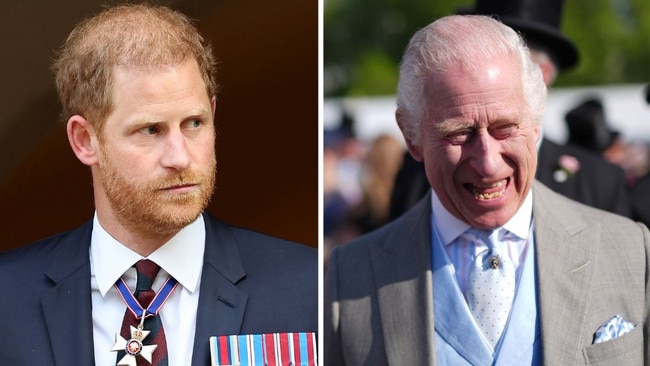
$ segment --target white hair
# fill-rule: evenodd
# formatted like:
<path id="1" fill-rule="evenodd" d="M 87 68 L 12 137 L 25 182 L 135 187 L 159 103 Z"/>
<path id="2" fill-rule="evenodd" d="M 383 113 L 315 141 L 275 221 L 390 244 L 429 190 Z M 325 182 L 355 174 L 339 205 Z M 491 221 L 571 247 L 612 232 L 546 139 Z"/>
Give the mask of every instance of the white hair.
<path id="1" fill-rule="evenodd" d="M 539 66 L 532 61 L 529 51 L 523 39 L 513 29 L 490 17 L 478 15 L 454 15 L 441 18 L 415 33 L 406 49 L 400 67 L 397 97 L 397 121 L 405 137 L 412 143 L 420 144 L 419 127 L 426 117 L 426 102 L 424 90 L 425 80 L 429 80 L 437 75 L 443 75 L 450 67 L 460 65 L 471 69 L 484 60 L 506 55 L 510 55 L 519 59 L 523 93 L 533 119 L 537 124 L 541 121 L 546 103 L 547 91 Z"/>

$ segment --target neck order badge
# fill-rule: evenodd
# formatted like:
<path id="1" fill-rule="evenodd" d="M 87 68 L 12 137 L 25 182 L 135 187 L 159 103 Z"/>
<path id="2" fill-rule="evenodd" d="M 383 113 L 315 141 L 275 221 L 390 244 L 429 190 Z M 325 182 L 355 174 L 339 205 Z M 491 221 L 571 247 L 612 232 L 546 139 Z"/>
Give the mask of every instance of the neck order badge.
<path id="1" fill-rule="evenodd" d="M 127 340 L 118 333 L 115 337 L 116 341 L 111 351 L 122 351 L 126 354 L 117 362 L 117 366 L 138 366 L 137 357 L 139 356 L 149 363 L 152 363 L 152 356 L 158 345 L 156 344 L 148 345 L 144 345 L 143 340 L 150 334 L 150 330 L 144 330 L 145 318 L 157 316 L 159 312 L 179 284 L 173 277 L 169 276 L 158 293 L 151 299 L 149 304 L 143 303 L 148 308 L 144 308 L 129 289 L 127 285 L 122 278 L 116 282 L 115 286 L 127 307 L 127 312 L 131 312 L 134 317 L 141 321 L 136 327 L 129 325 L 130 336 Z M 140 271 L 138 271 L 138 283 L 136 293 L 140 291 Z M 151 291 L 151 284 L 154 278 L 151 278 L 148 285 L 148 289 L 144 289 L 144 291 Z M 166 352 L 166 347 L 163 347 L 163 352 Z M 166 356 L 164 363 L 166 366 Z"/>

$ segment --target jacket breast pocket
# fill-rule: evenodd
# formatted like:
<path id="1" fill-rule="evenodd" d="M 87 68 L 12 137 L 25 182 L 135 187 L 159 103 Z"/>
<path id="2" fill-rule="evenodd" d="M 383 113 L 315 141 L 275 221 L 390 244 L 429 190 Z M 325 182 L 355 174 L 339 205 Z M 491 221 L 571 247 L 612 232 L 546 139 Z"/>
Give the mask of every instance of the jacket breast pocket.
<path id="1" fill-rule="evenodd" d="M 585 359 L 585 363 L 589 365 L 613 365 L 617 366 L 628 365 L 642 365 L 644 361 L 643 339 L 642 326 L 637 325 L 633 330 L 615 339 L 596 344 L 589 345 L 583 349 L 583 354 Z"/>

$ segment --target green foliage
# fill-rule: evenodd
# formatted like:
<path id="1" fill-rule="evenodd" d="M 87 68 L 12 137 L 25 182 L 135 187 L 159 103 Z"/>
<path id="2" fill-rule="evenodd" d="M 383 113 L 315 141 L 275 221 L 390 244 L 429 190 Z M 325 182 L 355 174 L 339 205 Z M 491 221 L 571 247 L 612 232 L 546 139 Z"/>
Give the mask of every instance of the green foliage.
<path id="1" fill-rule="evenodd" d="M 361 56 L 358 63 L 351 74 L 352 79 L 348 91 L 347 95 L 352 96 L 377 95 L 383 95 L 394 94 L 398 78 L 398 70 L 395 61 L 382 52 L 368 52 Z"/>
<path id="2" fill-rule="evenodd" d="M 437 18 L 456 11 L 460 8 L 471 3 L 471 0 L 456 0 L 443 3 L 429 0 L 326 0 L 324 10 L 324 39 L 325 93 L 329 96 L 341 96 L 368 92 L 368 95 L 395 93 L 397 69 L 402 53 L 413 33 Z M 384 75 L 388 70 L 392 70 L 390 75 Z"/>
<path id="3" fill-rule="evenodd" d="M 457 12 L 474 4 L 474 0 L 451 0 L 445 1 L 415 0 L 326 0 L 324 11 L 324 46 L 325 96 L 376 95 L 391 94 L 395 92 L 398 65 L 404 48 L 415 31 L 439 17 Z M 560 74 L 555 86 L 573 86 L 647 82 L 650 78 L 650 0 L 565 0 L 562 30 L 579 48 L 580 60 L 577 66 Z"/>

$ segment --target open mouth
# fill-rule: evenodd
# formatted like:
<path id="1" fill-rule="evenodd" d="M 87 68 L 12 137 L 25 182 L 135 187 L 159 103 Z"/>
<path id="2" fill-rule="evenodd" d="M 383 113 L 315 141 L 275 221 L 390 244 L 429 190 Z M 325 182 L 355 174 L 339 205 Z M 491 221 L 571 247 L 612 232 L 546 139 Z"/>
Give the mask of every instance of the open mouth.
<path id="1" fill-rule="evenodd" d="M 509 180 L 509 178 L 497 182 L 486 184 L 478 184 L 466 183 L 465 188 L 469 190 L 473 194 L 476 199 L 485 201 L 494 199 L 504 196 Z"/>

